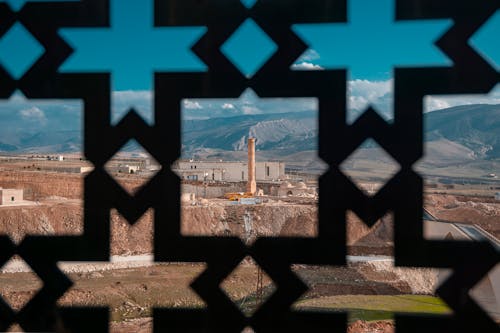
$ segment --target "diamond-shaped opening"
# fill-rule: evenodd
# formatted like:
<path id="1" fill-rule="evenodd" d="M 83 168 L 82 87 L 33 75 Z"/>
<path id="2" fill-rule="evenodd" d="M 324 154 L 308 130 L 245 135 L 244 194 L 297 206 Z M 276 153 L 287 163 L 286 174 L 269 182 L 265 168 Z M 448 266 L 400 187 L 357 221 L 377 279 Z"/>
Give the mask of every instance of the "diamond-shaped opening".
<path id="1" fill-rule="evenodd" d="M 377 331 L 384 328 L 384 332 L 390 332 L 394 327 L 393 312 L 403 312 L 415 314 L 443 315 L 451 313 L 451 309 L 440 298 L 435 295 L 435 290 L 443 280 L 440 276 L 441 270 L 422 268 L 411 268 L 395 267 L 392 257 L 373 255 L 355 255 L 347 257 L 347 266 L 319 266 L 299 265 L 293 266 L 293 271 L 308 285 L 309 289 L 293 306 L 296 310 L 305 311 L 347 312 L 349 320 L 349 332 L 366 332 Z"/>
<path id="2" fill-rule="evenodd" d="M 247 19 L 220 48 L 222 52 L 240 71 L 242 73 L 248 77 L 252 77 L 273 54 L 277 51 L 277 47 L 275 43 L 258 25 L 253 19 Z"/>
<path id="3" fill-rule="evenodd" d="M 359 189 L 371 196 L 375 195 L 400 169 L 399 164 L 382 148 L 372 139 L 367 139 L 362 145 L 345 160 L 344 160 L 340 166 L 341 171 L 353 181 Z"/>
<path id="4" fill-rule="evenodd" d="M 240 0 L 244 6 L 250 9 L 251 8 L 256 4 L 257 0 Z"/>
<path id="5" fill-rule="evenodd" d="M 29 265 L 21 258 L 17 256 L 14 256 L 0 269 L 0 295 L 11 307 L 15 311 L 20 311 L 33 297 L 43 286 L 43 281 L 34 273 Z"/>
<path id="6" fill-rule="evenodd" d="M 394 248 L 393 238 L 394 216 L 392 213 L 388 213 L 380 219 L 370 228 L 352 211 L 348 211 L 346 218 L 347 223 L 346 230 L 346 237 L 349 255 L 358 256 L 393 256 L 393 246 Z"/>
<path id="7" fill-rule="evenodd" d="M 484 278 L 469 291 L 470 296 L 474 299 L 489 316 L 498 323 L 500 323 L 500 264 L 497 264 Z"/>
<path id="8" fill-rule="evenodd" d="M 160 163 L 139 144 L 135 139 L 130 139 L 105 165 L 105 169 L 129 194 L 133 195 L 156 175 L 161 168 Z"/>
<path id="9" fill-rule="evenodd" d="M 225 99 L 186 99 L 182 101 L 182 156 L 171 167 L 181 180 L 181 202 L 182 208 L 181 231 L 184 236 L 237 236 L 247 243 L 251 243 L 259 236 L 314 237 L 317 233 L 317 222 L 318 178 L 326 169 L 326 164 L 318 157 L 317 150 L 318 134 L 317 99 L 307 98 L 261 98 L 248 88 L 239 98 Z M 255 170 L 256 192 L 252 195 L 247 195 L 248 177 L 248 140 L 255 137 Z"/>
<path id="10" fill-rule="evenodd" d="M 12 76 L 15 79 L 20 79 L 25 73 L 36 61 L 44 52 L 44 48 L 29 32 L 21 23 L 16 22 L 11 28 L 0 40 L 0 62 Z"/>
<path id="11" fill-rule="evenodd" d="M 239 308 L 246 316 L 251 316 L 269 297 L 275 291 L 276 287 L 271 279 L 256 263 L 251 257 L 244 258 L 233 272 L 224 279 L 220 286 L 221 288 L 226 294 Z"/>

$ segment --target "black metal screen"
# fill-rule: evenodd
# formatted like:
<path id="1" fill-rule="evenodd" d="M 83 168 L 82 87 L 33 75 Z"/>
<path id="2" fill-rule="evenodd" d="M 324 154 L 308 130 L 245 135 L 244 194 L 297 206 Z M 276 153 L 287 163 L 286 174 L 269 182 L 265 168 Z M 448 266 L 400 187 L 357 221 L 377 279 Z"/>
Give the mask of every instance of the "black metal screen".
<path id="1" fill-rule="evenodd" d="M 434 94 L 488 93 L 499 81 L 499 73 L 468 45 L 468 40 L 500 6 L 497 0 L 396 0 L 396 20 L 451 18 L 455 24 L 436 44 L 454 63 L 453 67 L 413 68 L 394 68 L 394 122 L 389 124 L 370 108 L 351 125 L 346 125 L 346 70 L 294 71 L 289 68 L 308 47 L 290 28 L 293 23 L 347 22 L 347 0 L 260 0 L 249 10 L 238 0 L 155 0 L 154 26 L 207 26 L 207 32 L 192 49 L 208 67 L 206 72 L 154 73 L 154 125 L 148 125 L 133 109 L 115 126 L 110 125 L 111 73 L 60 74 L 57 70 L 73 51 L 57 31 L 63 27 L 109 27 L 109 3 L 105 0 L 84 0 L 77 2 L 29 2 L 16 13 L 5 3 L 0 3 L 0 38 L 16 22 L 20 21 L 44 47 L 46 51 L 30 70 L 17 80 L 0 66 L 0 97 L 7 100 L 18 88 L 28 99 L 81 99 L 84 104 L 84 154 L 96 169 L 85 178 L 84 197 L 84 232 L 82 236 L 27 237 L 17 246 L 6 236 L 0 236 L 0 266 L 16 254 L 23 258 L 44 282 L 43 289 L 18 313 L 0 299 L 0 331 L 4 331 L 15 321 L 26 331 L 108 332 L 108 308 L 61 308 L 55 304 L 73 283 L 56 267 L 58 261 L 108 261 L 110 254 L 110 209 L 115 208 L 132 224 L 150 208 L 154 209 L 154 256 L 156 262 L 206 262 L 208 268 L 193 282 L 192 287 L 208 306 L 202 309 L 154 308 L 154 332 L 240 332 L 249 325 L 257 332 L 346 332 L 348 314 L 293 310 L 291 306 L 308 288 L 290 269 L 293 264 L 326 265 L 346 265 L 346 211 L 353 210 L 369 227 L 390 210 L 394 213 L 394 232 L 395 262 L 396 266 L 451 268 L 453 273 L 436 292 L 454 310 L 452 315 L 425 317 L 419 315 L 395 314 L 397 332 L 499 332 L 499 327 L 471 298 L 467 292 L 499 262 L 500 253 L 490 243 L 426 240 L 423 236 L 423 180 L 412 168 L 423 155 L 423 96 Z M 180 234 L 180 180 L 169 168 L 180 157 L 181 137 L 181 101 L 186 98 L 237 98 L 249 86 L 261 97 L 313 97 L 319 100 L 319 156 L 330 166 L 319 182 L 319 230 L 317 238 L 261 238 L 248 247 L 239 238 L 187 237 Z M 399 163 L 401 170 L 373 197 L 365 196 L 339 169 L 339 165 L 367 138 L 372 138 Z M 220 51 L 220 47 L 249 16 L 277 43 L 278 50 L 252 78 L 245 77 Z M 276 284 L 276 292 L 250 317 L 246 317 L 218 286 L 246 256 L 251 256 Z M 134 195 L 129 195 L 104 169 L 104 165 L 130 139 L 136 139 L 164 168 Z"/>

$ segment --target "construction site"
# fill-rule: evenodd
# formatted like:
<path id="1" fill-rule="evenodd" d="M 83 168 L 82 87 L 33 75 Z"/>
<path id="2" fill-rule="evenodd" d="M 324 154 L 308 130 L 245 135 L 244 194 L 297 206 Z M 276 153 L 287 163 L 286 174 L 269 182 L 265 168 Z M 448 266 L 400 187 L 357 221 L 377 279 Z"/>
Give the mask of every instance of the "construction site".
<path id="1" fill-rule="evenodd" d="M 255 140 L 251 137 L 248 141 L 248 160 L 231 162 L 182 160 L 173 165 L 172 170 L 180 176 L 182 187 L 181 231 L 184 235 L 237 236 L 249 244 L 261 236 L 313 237 L 317 235 L 318 179 L 288 174 L 284 163 L 278 161 L 256 162 Z M 393 220 L 390 214 L 383 217 L 371 229 L 352 212 L 347 217 L 348 265 L 344 267 L 322 267 L 297 265 L 292 268 L 310 288 L 294 306 L 302 310 L 349 311 L 349 332 L 394 332 L 393 312 L 413 312 L 431 314 L 449 314 L 451 310 L 433 292 L 450 273 L 445 270 L 394 267 L 392 234 Z M 111 332 L 152 332 L 152 309 L 156 306 L 181 307 L 203 307 L 204 303 L 188 285 L 204 270 L 204 264 L 168 263 L 153 263 L 153 213 L 151 209 L 132 227 L 116 210 L 111 213 L 111 257 L 108 263 L 61 263 L 60 267 L 75 283 L 58 303 L 67 306 L 110 306 Z M 0 232 L 19 242 L 27 235 L 77 235 L 83 232 L 83 179 L 91 166 L 81 157 L 52 160 L 35 160 L 25 156 L 0 159 L 0 195 Z M 471 188 L 435 185 L 426 187 L 424 223 L 424 232 L 427 239 L 456 239 L 474 241 L 486 239 L 500 247 L 500 203 L 495 197 L 495 190 L 486 186 Z M 250 314 L 274 292 L 274 282 L 248 257 L 220 286 L 244 313 Z M 21 309 L 42 286 L 38 278 L 22 260 L 14 258 L 0 270 L 0 293 L 14 309 Z M 153 161 L 143 157 L 120 156 L 107 166 L 108 171 L 128 192 L 133 193 L 145 183 L 158 168 Z M 500 266 L 471 291 L 474 298 L 496 320 L 500 322 Z M 364 180 L 363 184 L 368 192 L 376 183 Z M 85 166 L 86 172 L 72 172 Z"/>

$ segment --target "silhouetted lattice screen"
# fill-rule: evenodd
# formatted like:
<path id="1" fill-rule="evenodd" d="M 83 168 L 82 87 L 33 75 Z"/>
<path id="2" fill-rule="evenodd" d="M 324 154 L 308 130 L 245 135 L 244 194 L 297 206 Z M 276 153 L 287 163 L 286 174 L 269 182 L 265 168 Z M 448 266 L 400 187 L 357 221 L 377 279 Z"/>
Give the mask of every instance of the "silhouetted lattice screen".
<path id="1" fill-rule="evenodd" d="M 487 93 L 499 80 L 499 74 L 467 44 L 468 39 L 499 7 L 499 0 L 397 0 L 396 5 L 396 20 L 452 18 L 455 25 L 439 40 L 438 45 L 454 62 L 453 68 L 395 68 L 394 123 L 389 125 L 372 110 L 367 110 L 353 125 L 346 125 L 346 70 L 292 71 L 289 66 L 307 49 L 306 44 L 289 28 L 296 23 L 346 22 L 347 0 L 260 0 L 249 10 L 237 0 L 155 0 L 154 26 L 207 26 L 207 32 L 192 49 L 209 68 L 204 73 L 154 73 L 155 125 L 149 126 L 132 110 L 115 127 L 110 124 L 110 73 L 59 74 L 57 69 L 73 51 L 57 32 L 62 27 L 107 27 L 110 23 L 109 3 L 105 0 L 84 0 L 73 2 L 29 2 L 16 13 L 5 3 L 0 3 L 0 36 L 4 35 L 14 23 L 21 22 L 45 48 L 45 53 L 18 81 L 0 66 L 0 96 L 7 100 L 18 88 L 27 98 L 48 99 L 80 99 L 84 101 L 84 153 L 96 169 L 85 178 L 84 235 L 76 237 L 28 237 L 17 246 L 6 236 L 0 237 L 0 264 L 4 264 L 14 254 L 21 256 L 44 282 L 43 289 L 17 314 L 4 302 L 0 300 L 0 330 L 5 330 L 16 320 L 25 331 L 104 332 L 108 330 L 108 310 L 104 308 L 61 308 L 55 304 L 73 283 L 56 266 L 57 261 L 107 261 L 109 257 L 109 212 L 114 207 L 132 224 L 150 208 L 155 208 L 154 255 L 157 262 L 207 262 L 207 269 L 191 285 L 208 306 L 204 309 L 154 309 L 154 332 L 240 332 L 247 325 L 259 332 L 346 332 L 346 314 L 295 311 L 290 306 L 308 289 L 291 270 L 291 264 L 346 265 L 345 214 L 351 209 L 370 226 L 388 211 L 393 211 L 395 219 L 395 261 L 397 266 L 452 268 L 454 272 L 436 293 L 453 309 L 454 315 L 429 317 L 396 313 L 397 332 L 498 332 L 499 328 L 470 297 L 468 292 L 499 260 L 499 253 L 489 243 L 425 240 L 422 231 L 422 179 L 411 167 L 422 157 L 423 145 L 422 122 L 422 99 L 427 94 Z M 180 180 L 168 168 L 180 155 L 180 109 L 183 98 L 237 98 L 249 86 L 261 97 L 316 97 L 319 101 L 319 156 L 330 165 L 328 172 L 320 178 L 319 233 L 318 238 L 261 238 L 249 247 L 237 238 L 185 237 L 180 234 Z M 339 171 L 339 166 L 366 138 L 374 138 L 400 165 L 401 169 L 374 198 L 366 196 Z M 251 255 L 275 282 L 278 290 L 249 318 L 245 317 L 219 288 L 219 284 L 246 255 Z M 246 78 L 220 51 L 220 47 L 249 16 L 277 43 L 278 50 L 252 78 Z M 137 140 L 164 168 L 132 197 L 104 171 L 104 164 L 131 138 Z M 366 50 L 368 62 L 371 50 Z"/>

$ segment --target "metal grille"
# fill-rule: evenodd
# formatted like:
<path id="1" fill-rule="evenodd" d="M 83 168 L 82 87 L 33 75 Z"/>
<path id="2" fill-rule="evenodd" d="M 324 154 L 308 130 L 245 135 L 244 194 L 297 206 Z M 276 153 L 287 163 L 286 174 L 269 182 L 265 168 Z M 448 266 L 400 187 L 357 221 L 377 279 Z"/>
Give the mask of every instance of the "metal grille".
<path id="1" fill-rule="evenodd" d="M 307 312 L 290 309 L 292 305 L 308 288 L 291 270 L 291 264 L 328 265 L 346 265 L 346 212 L 351 209 L 369 226 L 389 211 L 394 212 L 394 232 L 395 262 L 396 266 L 450 268 L 454 272 L 436 293 L 453 309 L 453 315 L 426 317 L 396 313 L 396 332 L 499 332 L 499 327 L 469 296 L 468 291 L 499 262 L 500 254 L 489 242 L 431 241 L 423 238 L 423 181 L 412 167 L 423 155 L 423 96 L 433 94 L 487 93 L 498 83 L 500 74 L 468 45 L 468 39 L 500 6 L 500 2 L 493 0 L 396 0 L 396 20 L 452 18 L 455 25 L 436 43 L 454 62 L 453 68 L 395 68 L 394 122 L 389 124 L 370 108 L 350 126 L 346 124 L 346 70 L 292 71 L 290 66 L 308 47 L 291 29 L 291 24 L 306 23 L 347 22 L 347 0 L 260 0 L 249 10 L 238 0 L 155 0 L 154 26 L 207 26 L 207 32 L 192 49 L 209 67 L 205 73 L 154 73 L 155 125 L 148 125 L 133 109 L 115 126 L 110 125 L 110 74 L 60 74 L 57 69 L 73 51 L 57 32 L 62 27 L 109 27 L 109 2 L 104 0 L 84 0 L 77 2 L 40 3 L 28 2 L 19 13 L 12 11 L 6 3 L 0 3 L 0 37 L 16 22 L 21 22 L 45 48 L 45 52 L 30 70 L 17 80 L 0 66 L 0 98 L 9 98 L 17 88 L 28 98 L 47 99 L 81 99 L 84 103 L 84 153 L 96 168 L 85 178 L 84 231 L 83 236 L 65 237 L 27 237 L 17 246 L 6 236 L 0 236 L 0 266 L 16 254 L 22 257 L 44 282 L 43 289 L 17 314 L 5 302 L 0 300 L 0 332 L 17 321 L 25 331 L 108 332 L 108 310 L 104 308 L 60 308 L 55 303 L 73 284 L 56 266 L 57 261 L 108 261 L 110 252 L 110 209 L 115 208 L 132 224 L 150 208 L 154 209 L 154 253 L 156 262 L 207 262 L 207 268 L 191 285 L 208 306 L 204 309 L 154 309 L 154 332 L 240 332 L 249 325 L 257 332 L 346 332 L 346 313 Z M 329 171 L 320 178 L 319 231 L 317 238 L 259 238 L 253 245 L 247 245 L 237 238 L 185 237 L 180 234 L 180 180 L 168 167 L 180 157 L 180 139 L 181 101 L 186 98 L 237 98 L 249 86 L 261 97 L 316 97 L 319 102 L 319 155 L 329 166 Z M 398 162 L 401 169 L 374 197 L 367 196 L 339 171 L 339 165 L 367 138 L 372 138 Z M 276 292 L 248 319 L 218 287 L 246 256 L 251 256 L 273 280 L 277 287 Z M 221 53 L 220 47 L 249 16 L 277 43 L 278 50 L 253 77 L 247 78 Z M 104 170 L 104 165 L 130 139 L 136 139 L 164 168 L 133 196 L 120 187 Z"/>

